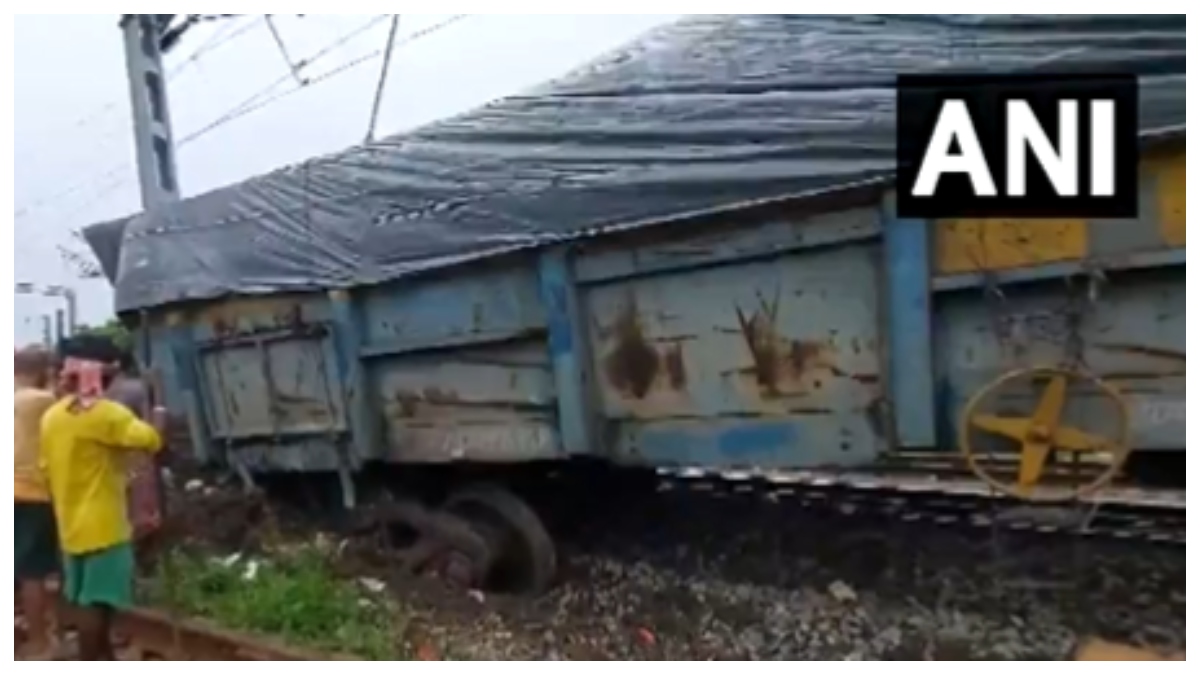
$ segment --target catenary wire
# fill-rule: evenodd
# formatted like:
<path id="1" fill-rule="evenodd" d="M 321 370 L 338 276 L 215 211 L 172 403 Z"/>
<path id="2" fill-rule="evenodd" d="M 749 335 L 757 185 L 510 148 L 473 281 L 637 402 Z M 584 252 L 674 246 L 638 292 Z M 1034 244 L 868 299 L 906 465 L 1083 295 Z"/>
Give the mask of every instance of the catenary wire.
<path id="1" fill-rule="evenodd" d="M 182 147 L 195 141 L 240 118 L 262 109 L 309 86 L 332 79 L 392 51 L 394 47 L 403 46 L 442 30 L 469 17 L 471 15 L 454 15 L 448 19 L 413 33 L 397 44 L 391 34 L 387 48 L 375 50 L 338 66 L 317 76 L 304 80 L 304 84 L 271 95 L 279 86 L 292 78 L 291 73 L 272 83 L 213 122 L 185 137 L 177 143 L 177 147 Z M 388 17 L 384 15 L 372 20 L 302 61 L 300 67 L 313 64 Z M 80 253 L 60 245 L 58 249 L 64 260 L 75 267 L 81 276 L 91 279 L 100 275 L 99 267 Z M 123 177 L 111 183 L 91 200 L 72 212 L 77 213 L 82 211 L 105 198 L 128 183 L 129 177 Z M 111 170 L 104 175 L 110 177 L 129 167 L 125 164 Z M 76 239 L 82 239 L 77 229 L 72 232 Z"/>

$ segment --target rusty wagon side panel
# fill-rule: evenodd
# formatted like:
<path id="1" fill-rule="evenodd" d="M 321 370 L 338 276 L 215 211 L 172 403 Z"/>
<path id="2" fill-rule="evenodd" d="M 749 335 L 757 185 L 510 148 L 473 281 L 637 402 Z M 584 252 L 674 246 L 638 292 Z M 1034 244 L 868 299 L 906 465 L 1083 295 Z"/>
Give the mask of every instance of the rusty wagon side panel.
<path id="1" fill-rule="evenodd" d="M 771 467 L 866 464 L 885 448 L 886 424 L 882 380 L 881 211 L 868 206 L 815 216 L 784 213 L 750 227 L 719 224 L 688 237 L 648 242 L 634 248 L 617 242 L 590 247 L 576 260 L 592 350 L 589 365 L 594 372 L 607 450 L 625 462 Z"/>
<path id="2" fill-rule="evenodd" d="M 1062 360 L 1065 337 L 1054 317 L 1079 287 L 1066 284 L 1103 269 L 1105 278 L 1080 337 L 1087 366 L 1123 389 L 1133 405 L 1135 445 L 1144 449 L 1177 450 L 1184 448 L 1185 268 L 1184 148 L 1182 140 L 1147 154 L 1141 218 L 1127 221 L 929 222 L 894 219 L 881 188 L 866 188 L 799 203 L 762 205 L 678 223 L 569 242 L 354 291 L 245 298 L 171 308 L 153 315 L 152 350 L 167 377 L 170 403 L 190 416 L 196 452 L 208 459 L 226 459 L 251 470 L 351 470 L 367 462 L 515 462 L 589 456 L 625 463 L 671 466 L 827 468 L 867 466 L 897 451 L 952 450 L 957 419 L 966 398 L 1008 368 Z M 997 325 L 1020 326 L 1018 346 L 997 337 Z"/>
<path id="3" fill-rule="evenodd" d="M 251 471 L 351 471 L 366 462 L 516 461 L 552 458 L 562 453 L 556 423 L 554 386 L 536 270 L 511 265 L 477 268 L 451 276 L 419 279 L 400 285 L 365 289 L 354 297 L 342 292 L 236 299 L 177 309 L 158 317 L 153 330 L 154 359 L 167 374 L 169 405 L 187 413 L 197 454 L 203 459 L 225 461 Z"/>
<path id="4" fill-rule="evenodd" d="M 370 414 L 383 422 L 377 447 L 380 458 L 392 462 L 484 461 L 501 462 L 555 457 L 560 447 L 555 419 L 555 390 L 545 338 L 546 315 L 539 296 L 536 270 L 523 259 L 516 264 L 482 266 L 466 273 L 420 279 L 395 287 L 383 287 L 366 292 L 361 300 L 362 344 L 359 351 L 370 377 L 366 388 L 373 405 Z"/>

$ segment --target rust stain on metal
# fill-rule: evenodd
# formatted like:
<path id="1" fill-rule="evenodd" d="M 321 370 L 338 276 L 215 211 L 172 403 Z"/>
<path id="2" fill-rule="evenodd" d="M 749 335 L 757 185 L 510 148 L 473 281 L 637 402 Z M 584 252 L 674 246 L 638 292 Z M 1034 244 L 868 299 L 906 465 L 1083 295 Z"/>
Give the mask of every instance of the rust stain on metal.
<path id="1" fill-rule="evenodd" d="M 427 421 L 437 415 L 435 409 L 442 408 L 442 416 L 459 416 L 455 423 L 461 425 L 469 425 L 473 420 L 460 416 L 466 411 L 472 411 L 475 416 L 492 414 L 510 417 L 512 413 L 535 415 L 546 413 L 547 408 L 545 404 L 518 400 L 476 400 L 464 399 L 457 391 L 436 387 L 426 387 L 419 390 L 399 389 L 391 395 L 391 404 L 387 412 L 389 418 L 397 420 L 409 420 L 409 427 L 415 427 L 416 423 L 410 421 L 421 419 Z M 482 424 L 494 424 L 495 420 L 474 420 Z"/>
<path id="2" fill-rule="evenodd" d="M 394 394 L 393 399 L 397 411 L 395 417 L 402 419 L 410 419 L 416 417 L 421 400 L 420 397 L 410 392 L 400 391 Z"/>
<path id="3" fill-rule="evenodd" d="M 199 313 L 198 320 L 210 325 L 215 336 L 219 338 L 226 338 L 266 331 L 293 328 L 301 328 L 306 325 L 303 308 L 299 299 L 272 299 L 241 299 L 228 301 L 208 307 Z"/>
<path id="4" fill-rule="evenodd" d="M 638 317 L 636 304 L 630 303 L 618 318 L 612 328 L 617 344 L 616 348 L 605 358 L 605 370 L 611 384 L 619 390 L 636 398 L 644 398 L 658 374 L 659 363 L 657 350 L 646 340 L 643 329 Z"/>
<path id="5" fill-rule="evenodd" d="M 279 415 L 292 419 L 318 424 L 332 422 L 332 413 L 328 402 L 314 397 L 299 395 L 276 391 L 271 404 Z"/>
<path id="6" fill-rule="evenodd" d="M 604 359 L 603 368 L 607 379 L 612 386 L 624 396 L 643 400 L 661 379 L 674 391 L 683 391 L 687 384 L 687 374 L 682 342 L 677 341 L 661 349 L 648 339 L 640 319 L 636 301 L 631 297 L 622 312 L 608 329 L 601 333 L 613 346 Z"/>
<path id="7" fill-rule="evenodd" d="M 212 329 L 215 336 L 220 337 L 226 337 L 234 333 L 235 329 L 222 317 L 215 317 L 212 322 Z"/>
<path id="8" fill-rule="evenodd" d="M 452 390 L 444 389 L 436 387 L 427 387 L 422 391 L 422 395 L 425 402 L 435 405 L 452 405 L 460 402 L 461 398 L 458 393 Z"/>
<path id="9" fill-rule="evenodd" d="M 452 390 L 435 387 L 427 387 L 419 391 L 410 391 L 402 390 L 395 393 L 393 398 L 398 410 L 398 417 L 405 418 L 414 418 L 418 416 L 419 406 L 424 405 L 453 405 L 460 404 L 462 400 L 458 393 Z"/>
<path id="10" fill-rule="evenodd" d="M 811 340 L 793 340 L 781 335 L 778 330 L 780 294 L 778 290 L 770 301 L 760 294 L 758 298 L 758 307 L 750 314 L 741 307 L 735 307 L 739 328 L 752 359 L 752 366 L 742 372 L 752 376 L 763 395 L 769 397 L 804 394 L 810 389 L 821 389 L 824 383 L 817 375 L 823 371 L 837 377 L 848 376 L 836 366 L 831 343 Z"/>

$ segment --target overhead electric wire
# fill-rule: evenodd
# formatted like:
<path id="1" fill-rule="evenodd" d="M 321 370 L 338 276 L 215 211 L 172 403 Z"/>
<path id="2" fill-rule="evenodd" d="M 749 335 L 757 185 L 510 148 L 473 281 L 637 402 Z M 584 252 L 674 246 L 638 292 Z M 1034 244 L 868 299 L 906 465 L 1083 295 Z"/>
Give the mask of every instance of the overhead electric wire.
<path id="1" fill-rule="evenodd" d="M 130 169 L 131 165 L 128 161 L 119 165 L 112 166 L 100 174 L 94 174 L 86 180 L 76 182 L 61 190 L 46 197 L 37 199 L 32 203 L 17 210 L 15 216 L 18 223 L 43 207 L 52 203 L 57 204 L 86 188 L 113 176 L 122 171 Z"/>
<path id="2" fill-rule="evenodd" d="M 266 15 L 266 24 L 273 39 L 284 61 L 295 80 L 300 84 L 304 84 L 304 79 L 300 72 L 300 65 L 293 60 L 281 35 L 276 27 L 271 15 Z"/>
<path id="3" fill-rule="evenodd" d="M 19 220 L 27 217 L 49 203 L 56 202 L 59 198 L 74 193 L 88 181 L 81 181 L 44 197 L 37 198 L 32 202 L 17 207 L 14 211 L 14 218 Z M 91 113 L 66 126 L 63 131 L 54 135 L 59 136 L 83 130 L 117 110 L 120 105 L 120 101 L 110 101 Z M 111 131 L 98 139 L 90 139 L 88 146 L 93 151 L 99 147 L 105 147 L 122 134 L 123 131 Z M 37 158 L 28 158 L 14 157 L 14 163 L 28 170 L 34 170 L 42 164 Z"/>
<path id="4" fill-rule="evenodd" d="M 239 25 L 234 22 L 227 23 L 222 29 L 216 32 L 184 59 L 170 68 L 166 75 L 168 83 L 179 76 L 189 67 L 199 63 L 202 57 L 212 53 L 249 32 L 263 22 L 265 16 L 258 16 L 252 20 Z M 230 31 L 235 25 L 236 29 Z"/>
<path id="5" fill-rule="evenodd" d="M 59 222 L 68 223 L 68 227 L 72 227 L 70 223 L 90 208 L 100 203 L 127 185 L 131 179 L 132 174 L 123 176 L 119 175 L 122 170 L 128 170 L 127 166 L 116 167 L 105 174 L 100 178 L 116 178 L 106 182 L 91 197 L 78 204 L 64 215 L 56 218 Z M 44 236 L 48 234 L 45 230 L 39 229 L 32 232 L 32 237 L 27 233 L 23 235 L 25 241 L 33 240 L 39 243 L 49 244 L 53 243 Z M 80 254 L 70 251 L 61 244 L 53 244 L 65 259 L 68 253 L 77 258 Z M 82 235 L 78 229 L 69 230 L 72 239 L 82 240 Z M 76 262 L 69 263 L 78 266 Z"/>
<path id="6" fill-rule="evenodd" d="M 213 122 L 181 138 L 176 144 L 177 148 L 186 146 L 229 122 L 260 109 L 297 90 L 290 90 L 275 96 L 270 95 L 281 86 L 286 84 L 293 78 L 290 73 L 278 79 L 219 117 Z M 300 65 L 311 65 L 321 60 L 388 18 L 389 15 L 379 15 L 342 36 L 301 61 Z M 29 212 L 43 204 L 70 196 L 91 185 L 103 182 L 121 172 L 133 168 L 129 161 L 109 168 L 94 180 L 81 181 L 23 210 Z M 108 182 L 94 196 L 72 212 L 81 211 L 93 205 L 122 187 L 128 182 L 129 177 L 123 177 L 114 182 Z M 378 55 L 378 51 L 338 66 L 312 80 L 310 84 L 328 80 L 357 66 Z"/>
<path id="7" fill-rule="evenodd" d="M 224 126 L 275 103 L 284 98 L 378 58 L 383 54 L 384 49 L 377 49 L 319 75 L 307 78 L 305 84 L 271 94 L 291 79 L 290 75 L 281 77 L 210 123 L 182 137 L 177 143 L 177 147 L 183 147 Z M 453 17 L 411 34 L 394 46 L 402 47 L 446 28 L 467 18 L 472 15 L 454 15 Z M 308 59 L 308 65 L 316 59 Z"/>
<path id="8" fill-rule="evenodd" d="M 267 107 L 291 95 L 307 89 L 313 85 L 327 81 L 378 58 L 381 52 L 377 50 L 373 52 L 349 61 L 319 75 L 305 79 L 305 84 L 293 87 L 265 97 L 266 90 L 257 94 L 209 124 L 181 138 L 176 144 L 176 148 L 183 148 L 226 125 Z M 267 89 L 276 89 L 281 83 L 276 83 Z"/>
<path id="9" fill-rule="evenodd" d="M 14 216 L 20 220 L 49 204 L 56 203 L 108 178 L 121 171 L 132 168 L 132 162 L 127 161 L 114 165 L 99 174 L 94 174 L 90 177 L 76 182 L 48 196 L 36 199 L 33 203 L 17 208 Z M 302 63 L 310 64 L 322 59 L 376 25 L 387 19 L 389 15 L 378 15 L 374 19 L 347 33 L 306 59 Z M 257 94 L 233 109 L 234 112 L 249 105 L 253 105 L 258 99 L 287 82 L 292 76 L 288 74 Z M 100 196 L 107 196 L 113 187 L 102 188 Z M 118 103 L 112 101 L 105 109 L 117 108 Z M 217 45 L 213 45 L 208 48 L 209 53 L 216 49 Z M 224 43 L 236 36 L 231 35 Z M 252 27 L 256 22 L 244 28 Z"/>
<path id="10" fill-rule="evenodd" d="M 197 63 L 204 56 L 213 52 L 248 32 L 256 26 L 263 17 L 242 25 L 231 33 L 220 29 L 211 37 L 203 43 L 184 60 L 169 70 L 166 75 L 168 83 L 181 74 L 190 65 Z M 64 198 L 69 197 L 92 184 L 97 183 L 121 170 L 128 168 L 128 162 L 119 166 L 112 167 L 99 176 L 99 180 L 92 181 L 97 175 L 73 183 L 45 197 L 39 198 L 32 203 L 21 206 L 15 210 L 14 217 L 19 220 L 27 217 L 49 204 L 60 202 Z M 121 106 L 122 100 L 111 100 L 95 111 L 68 126 L 70 132 L 85 128 L 98 121 L 115 111 Z M 114 141 L 124 137 L 126 130 L 124 129 L 106 134 L 100 139 L 94 139 L 88 145 L 93 149 L 106 148 Z M 245 15 L 199 15 L 197 22 L 209 21 L 229 18 L 236 19 Z M 231 21 L 225 28 L 237 25 Z"/>
<path id="11" fill-rule="evenodd" d="M 334 78 L 387 53 L 389 58 L 396 48 L 409 44 L 446 28 L 467 18 L 472 15 L 457 15 L 406 36 L 402 41 L 396 41 L 394 33 L 398 17 L 393 15 L 379 15 L 297 63 L 298 68 L 310 66 L 385 20 L 393 18 L 393 30 L 389 32 L 388 45 L 384 48 L 375 50 L 346 62 L 316 76 L 305 79 L 303 83 L 283 91 L 276 91 L 295 76 L 291 73 L 284 75 L 210 123 L 183 137 L 176 144 L 177 148 L 183 147 L 240 118 L 267 107 L 281 99 L 308 87 Z M 80 275 L 89 278 L 99 276 L 101 272 L 98 266 L 81 254 L 62 245 L 57 245 L 61 258 L 76 268 Z M 132 176 L 123 176 L 106 184 L 88 200 L 69 212 L 72 218 L 125 186 Z M 98 177 L 97 183 L 132 168 L 131 163 L 126 162 L 109 169 Z M 209 51 L 243 33 L 258 21 L 244 26 L 217 44 L 213 38 Z M 88 183 L 84 182 L 60 193 L 59 197 L 77 192 Z M 377 92 L 377 98 L 387 77 L 382 76 Z M 72 235 L 77 239 L 82 239 L 79 230 L 73 228 Z M 194 52 L 190 59 L 198 55 Z"/>
<path id="12" fill-rule="evenodd" d="M 200 129 L 185 135 L 177 142 L 177 146 L 185 144 L 207 134 L 210 130 L 218 127 L 243 115 L 245 110 L 255 110 L 262 106 L 258 103 L 269 96 L 274 91 L 285 84 L 295 76 L 290 72 L 261 89 L 239 104 Z M 323 48 L 311 56 L 297 62 L 296 67 L 303 68 L 312 64 L 338 49 L 387 18 L 389 15 L 378 15 L 370 21 L 342 36 L 337 40 Z"/>
<path id="13" fill-rule="evenodd" d="M 279 78 L 200 129 L 186 135 L 176 143 L 177 147 L 188 144 L 229 122 L 261 109 L 295 91 L 291 90 L 276 94 L 279 88 L 287 84 L 294 76 L 290 73 Z M 34 203 L 18 208 L 15 214 L 15 218 L 24 218 L 45 206 L 71 196 L 131 166 L 131 162 L 123 162 L 108 169 L 102 173 L 74 183 L 46 197 L 37 199 Z M 300 68 L 316 63 L 390 17 L 390 15 L 378 15 L 358 27 L 348 32 L 297 64 Z M 333 71 L 320 75 L 316 82 L 325 81 L 379 55 L 378 50 L 361 58 L 337 67 Z M 257 21 L 244 26 L 226 39 L 211 45 L 206 49 L 209 53 L 256 25 Z M 430 27 L 435 29 L 453 22 L 454 20 Z M 409 40 L 419 37 L 428 30 L 410 36 Z M 114 108 L 119 104 L 112 102 L 105 109 Z M 99 196 L 106 196 L 109 191 L 106 187 Z M 200 55 L 195 52 L 189 59 Z M 112 142 L 112 137 L 102 143 Z M 457 15 L 458 19 L 467 15 Z"/>
<path id="14" fill-rule="evenodd" d="M 174 27 L 170 25 L 176 15 L 157 15 L 160 20 L 159 25 L 159 48 L 164 56 L 175 48 L 186 33 L 202 23 L 229 19 L 241 16 L 237 14 L 191 14 L 185 16 L 184 21 Z"/>
<path id="15" fill-rule="evenodd" d="M 400 20 L 400 15 L 394 15 L 391 24 L 383 57 L 379 78 L 374 97 L 366 135 L 365 142 L 369 143 L 374 140 L 374 136 L 385 90 Z"/>
<path id="16" fill-rule="evenodd" d="M 182 147 L 229 123 L 272 104 L 278 100 L 308 86 L 328 79 L 378 56 L 379 49 L 314 78 L 309 78 L 294 88 L 280 92 L 276 91 L 293 79 L 292 73 L 280 77 L 204 126 L 181 137 L 176 143 L 176 147 Z M 379 15 L 298 63 L 296 67 L 303 68 L 311 65 L 387 19 L 390 15 Z"/>

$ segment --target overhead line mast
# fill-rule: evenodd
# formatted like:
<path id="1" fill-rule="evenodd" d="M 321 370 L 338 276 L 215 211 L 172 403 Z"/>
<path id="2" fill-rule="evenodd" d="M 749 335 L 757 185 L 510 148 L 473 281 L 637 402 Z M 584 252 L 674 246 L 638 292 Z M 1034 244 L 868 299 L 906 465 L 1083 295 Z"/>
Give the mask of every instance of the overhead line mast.
<path id="1" fill-rule="evenodd" d="M 163 63 L 163 53 L 177 45 L 180 39 L 195 23 L 190 16 L 172 27 L 178 15 L 145 15 L 127 14 L 122 16 L 120 26 L 123 32 L 127 74 L 130 92 L 137 167 L 143 210 L 150 211 L 179 200 L 180 196 L 174 143 Z"/>

